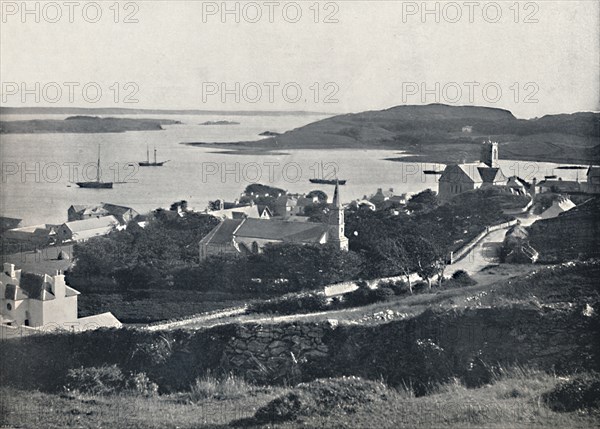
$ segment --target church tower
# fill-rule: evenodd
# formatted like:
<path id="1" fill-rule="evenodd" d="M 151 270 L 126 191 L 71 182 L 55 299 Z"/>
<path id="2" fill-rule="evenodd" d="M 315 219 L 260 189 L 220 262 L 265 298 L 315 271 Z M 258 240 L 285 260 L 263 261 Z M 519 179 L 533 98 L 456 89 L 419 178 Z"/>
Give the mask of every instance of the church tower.
<path id="1" fill-rule="evenodd" d="M 340 199 L 338 182 L 336 182 L 333 199 L 332 207 L 330 212 L 328 242 L 337 246 L 340 250 L 347 251 L 349 250 L 349 245 L 348 238 L 344 235 L 345 229 L 344 210 Z"/>
<path id="2" fill-rule="evenodd" d="M 491 168 L 499 168 L 499 164 L 498 162 L 499 158 L 498 147 L 498 143 L 492 141 L 488 139 L 488 141 L 483 143 L 481 153 L 480 161 L 486 165 Z"/>

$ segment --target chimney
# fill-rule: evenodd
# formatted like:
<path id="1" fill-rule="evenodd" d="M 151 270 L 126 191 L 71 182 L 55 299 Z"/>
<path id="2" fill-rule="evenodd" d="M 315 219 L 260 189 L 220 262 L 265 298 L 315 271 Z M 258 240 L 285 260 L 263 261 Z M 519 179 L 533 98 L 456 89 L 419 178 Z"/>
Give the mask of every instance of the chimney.
<path id="1" fill-rule="evenodd" d="M 381 194 L 382 192 L 382 188 L 378 188 L 377 191 L 378 194 Z"/>
<path id="2" fill-rule="evenodd" d="M 61 271 L 57 271 L 57 275 L 53 276 L 51 285 L 53 285 L 51 289 L 56 299 L 64 298 L 66 294 L 66 288 L 65 277 Z"/>
<path id="3" fill-rule="evenodd" d="M 15 278 L 15 268 L 14 264 L 6 263 L 4 263 L 4 273 L 11 278 Z"/>

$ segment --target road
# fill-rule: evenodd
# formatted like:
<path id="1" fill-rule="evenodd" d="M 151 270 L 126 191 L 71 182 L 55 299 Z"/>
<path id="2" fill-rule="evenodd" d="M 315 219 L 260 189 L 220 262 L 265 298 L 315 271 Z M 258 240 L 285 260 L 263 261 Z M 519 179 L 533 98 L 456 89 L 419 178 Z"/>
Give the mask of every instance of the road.
<path id="1" fill-rule="evenodd" d="M 487 265 L 499 263 L 499 252 L 506 233 L 508 228 L 491 232 L 487 235 L 468 253 L 460 260 L 455 263 L 448 266 L 445 273 L 449 275 L 458 270 L 463 270 L 467 272 L 471 275 L 474 275 Z"/>

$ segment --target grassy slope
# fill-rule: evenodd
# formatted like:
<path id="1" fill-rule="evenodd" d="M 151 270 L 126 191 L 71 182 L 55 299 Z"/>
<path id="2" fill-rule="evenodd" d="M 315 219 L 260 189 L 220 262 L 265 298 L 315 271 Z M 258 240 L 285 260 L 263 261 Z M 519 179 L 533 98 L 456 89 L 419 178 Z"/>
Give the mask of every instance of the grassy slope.
<path id="1" fill-rule="evenodd" d="M 570 115 L 557 115 L 531 120 L 518 120 L 508 111 L 491 108 L 429 105 L 425 106 L 400 106 L 384 110 L 342 115 L 315 122 L 275 137 L 253 142 L 216 145 L 240 151 L 248 150 L 321 149 L 342 148 L 363 149 L 368 148 L 402 150 L 417 156 L 418 160 L 443 163 L 450 162 L 473 161 L 479 159 L 481 140 L 490 137 L 500 142 L 502 157 L 506 159 L 565 162 L 596 162 L 600 157 L 600 146 L 598 138 L 598 114 L 582 113 Z M 464 125 L 473 125 L 473 132 L 469 134 L 460 132 Z"/>
<path id="2" fill-rule="evenodd" d="M 234 397 L 212 397 L 191 403 L 186 394 L 161 396 L 147 398 L 131 395 L 98 396 L 80 395 L 57 395 L 0 388 L 2 411 L 0 424 L 18 427 L 62 428 L 67 427 L 189 428 L 230 427 L 236 422 L 244 427 L 274 427 L 272 423 L 252 424 L 250 419 L 259 407 L 263 407 L 278 396 L 303 390 L 313 406 L 305 411 L 300 408 L 295 419 L 277 423 L 275 427 L 286 428 L 302 427 L 319 428 L 460 428 L 468 427 L 499 428 L 561 427 L 578 428 L 596 427 L 600 421 L 599 414 L 582 412 L 558 413 L 547 408 L 541 399 L 542 394 L 551 390 L 562 380 L 556 376 L 533 370 L 517 368 L 506 371 L 489 385 L 474 389 L 468 389 L 456 382 L 438 387 L 436 394 L 417 398 L 405 390 L 395 390 L 382 385 L 375 391 L 369 388 L 373 383 L 366 384 L 366 401 L 362 402 L 353 397 L 354 391 L 327 390 L 317 389 L 319 381 L 291 389 L 249 387 L 248 392 L 240 392 Z M 323 383 L 344 384 L 347 380 L 334 379 Z M 361 379 L 352 378 L 352 383 L 361 387 Z"/>

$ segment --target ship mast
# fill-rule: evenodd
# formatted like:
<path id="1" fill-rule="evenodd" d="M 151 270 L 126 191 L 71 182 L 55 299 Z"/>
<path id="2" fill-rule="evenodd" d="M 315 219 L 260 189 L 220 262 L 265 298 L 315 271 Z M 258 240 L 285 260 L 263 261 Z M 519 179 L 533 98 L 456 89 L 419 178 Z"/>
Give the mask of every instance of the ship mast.
<path id="1" fill-rule="evenodd" d="M 157 152 L 155 146 L 154 149 L 154 164 L 157 164 L 157 158 L 156 156 Z"/>
<path id="2" fill-rule="evenodd" d="M 149 165 L 150 160 L 149 162 L 149 147 L 147 144 L 147 162 Z"/>
<path id="3" fill-rule="evenodd" d="M 98 145 L 98 151 L 97 168 L 97 176 L 96 181 L 99 182 L 100 182 L 100 145 Z"/>

